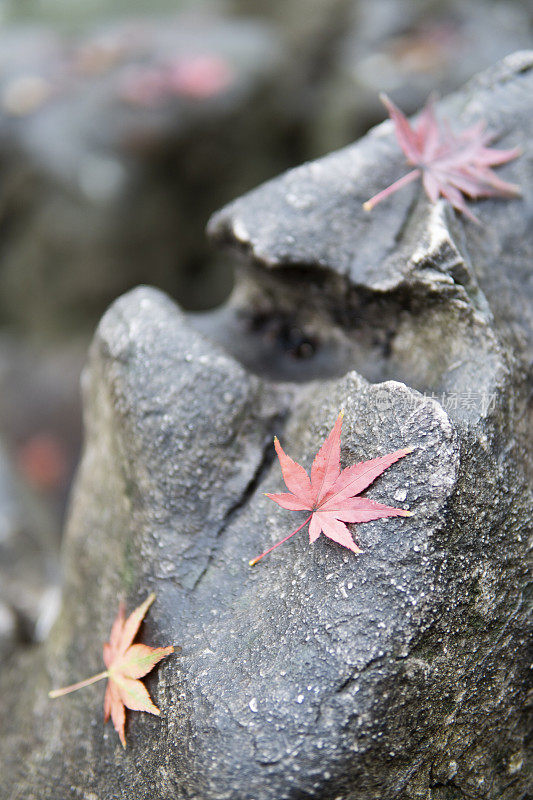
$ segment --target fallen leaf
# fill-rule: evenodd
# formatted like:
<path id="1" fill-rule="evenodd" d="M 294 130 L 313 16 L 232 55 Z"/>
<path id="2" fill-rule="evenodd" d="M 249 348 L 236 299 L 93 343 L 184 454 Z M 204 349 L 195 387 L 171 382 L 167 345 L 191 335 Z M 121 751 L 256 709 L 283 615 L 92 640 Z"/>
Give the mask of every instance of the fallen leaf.
<path id="1" fill-rule="evenodd" d="M 173 93 L 193 98 L 203 99 L 216 95 L 227 89 L 233 80 L 233 72 L 227 61 L 219 57 L 206 55 L 192 58 L 179 60 L 169 66 L 168 87 Z"/>
<path id="2" fill-rule="evenodd" d="M 216 56 L 205 55 L 187 58 L 177 58 L 158 66 L 132 66 L 123 73 L 120 89 L 121 99 L 136 105 L 149 107 L 174 97 L 182 97 L 198 100 L 207 99 L 226 91 L 234 80 L 233 70 L 227 61 Z"/>
<path id="3" fill-rule="evenodd" d="M 54 698 L 64 695 L 108 677 L 104 703 L 104 721 L 107 722 L 110 716 L 122 743 L 126 747 L 125 730 L 125 708 L 159 715 L 160 711 L 153 703 L 145 687 L 139 679 L 149 673 L 160 660 L 175 651 L 173 646 L 153 648 L 143 644 L 132 644 L 142 621 L 155 597 L 153 593 L 125 619 L 125 605 L 120 603 L 118 614 L 112 627 L 110 641 L 103 646 L 103 658 L 107 669 L 99 674 L 67 687 L 49 692 L 49 697 Z"/>
<path id="4" fill-rule="evenodd" d="M 405 116 L 385 94 L 380 96 L 394 124 L 396 138 L 409 163 L 417 167 L 364 203 L 364 209 L 370 210 L 387 197 L 409 183 L 421 177 L 426 194 L 433 204 L 441 196 L 449 200 L 452 206 L 475 222 L 480 222 L 466 205 L 463 195 L 476 199 L 483 197 L 516 197 L 521 195 L 520 187 L 500 179 L 490 167 L 500 165 L 517 158 L 521 152 L 519 148 L 500 150 L 487 147 L 493 137 L 485 132 L 485 123 L 481 121 L 455 135 L 446 122 L 440 123 L 436 116 L 432 99 L 428 101 L 415 124 L 411 125 Z"/>
<path id="5" fill-rule="evenodd" d="M 296 511 L 311 510 L 311 515 L 293 532 L 248 563 L 253 566 L 268 553 L 296 534 L 308 523 L 310 542 L 314 542 L 322 532 L 328 537 L 356 553 L 363 552 L 355 543 L 345 523 L 366 522 L 391 516 L 411 516 L 410 511 L 387 506 L 366 498 L 356 497 L 392 464 L 412 452 L 413 448 L 407 448 L 364 462 L 359 463 L 340 471 L 340 441 L 343 416 L 341 411 L 333 428 L 313 461 L 310 478 L 303 467 L 286 455 L 276 437 L 274 441 L 288 493 L 265 495 L 283 508 Z"/>

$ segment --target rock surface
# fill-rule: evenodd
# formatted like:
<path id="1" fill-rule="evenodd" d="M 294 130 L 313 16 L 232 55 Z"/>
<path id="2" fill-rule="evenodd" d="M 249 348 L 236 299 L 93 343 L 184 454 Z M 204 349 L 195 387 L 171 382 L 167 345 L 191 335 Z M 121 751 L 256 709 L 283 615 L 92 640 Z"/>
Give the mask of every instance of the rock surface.
<path id="1" fill-rule="evenodd" d="M 362 202 L 406 172 L 404 158 L 394 138 L 390 121 L 382 124 L 358 143 L 288 172 L 229 205 L 211 219 L 210 230 L 216 241 L 234 243 L 256 267 L 245 271 L 246 287 L 238 287 L 233 304 L 258 340 L 263 332 L 255 318 L 287 318 L 316 339 L 315 353 L 319 354 L 321 338 L 336 336 L 348 351 L 335 369 L 341 372 L 353 365 L 373 381 L 397 376 L 419 389 L 437 392 L 450 387 L 483 390 L 484 375 L 479 375 L 480 385 L 474 385 L 472 371 L 482 357 L 492 359 L 501 341 L 514 343 L 509 357 L 522 355 L 526 365 L 532 358 L 533 318 L 533 278 L 530 271 L 532 207 L 530 145 L 532 69 L 530 53 L 518 53 L 471 81 L 464 90 L 439 103 L 439 113 L 462 127 L 483 116 L 490 130 L 499 132 L 498 147 L 522 146 L 525 155 L 501 170 L 501 174 L 521 185 L 524 197 L 516 201 L 486 200 L 475 205 L 482 224 L 478 228 L 454 216 L 443 201 L 432 207 L 416 183 L 365 214 Z M 467 358 L 453 367 L 460 350 L 474 348 L 480 358 Z M 228 348 L 238 338 L 234 333 L 223 341 Z"/>
<path id="2" fill-rule="evenodd" d="M 521 53 L 489 71 L 443 104 L 443 111 L 464 123 L 482 114 L 502 135 L 502 147 L 521 143 L 526 154 L 501 172 L 524 185 L 524 199 L 476 203 L 484 228 L 475 229 L 440 204 L 432 208 L 414 185 L 365 216 L 360 203 L 399 174 L 403 167 L 387 123 L 352 147 L 280 177 L 223 210 L 212 222 L 212 234 L 247 254 L 246 274 L 229 309 L 209 321 L 187 318 L 162 294 L 142 287 L 117 301 L 103 318 L 94 340 L 84 381 L 86 445 L 73 497 L 64 550 L 65 584 L 61 615 L 44 648 L 9 663 L 1 675 L 3 706 L 0 789 L 5 795 L 48 800 L 64 796 L 213 800 L 465 800 L 525 800 L 532 788 L 527 763 L 526 553 L 533 508 L 529 486 L 531 354 L 530 277 L 525 265 L 531 260 L 531 111 L 533 58 Z M 412 444 L 415 451 L 384 474 L 368 491 L 369 497 L 411 508 L 413 518 L 374 521 L 355 530 L 363 552 L 358 558 L 323 537 L 310 547 L 303 532 L 251 570 L 247 561 L 297 525 L 298 516 L 274 507 L 262 493 L 282 489 L 271 441 L 276 432 L 288 452 L 307 467 L 340 408 L 345 408 L 342 465 Z M 102 729 L 101 685 L 51 703 L 46 690 L 101 670 L 100 647 L 107 638 L 120 592 L 127 594 L 130 609 L 153 590 L 158 594 L 141 634 L 147 643 L 181 645 L 182 653 L 164 661 L 147 683 L 163 717 L 129 713 L 125 753 L 111 728 Z M 245 363 L 245 367 L 194 328 L 208 330 Z M 305 333 L 307 347 L 295 346 L 298 331 Z M 283 383 L 292 363 L 297 382 Z M 271 360 L 266 370 L 257 362 L 257 353 Z"/>

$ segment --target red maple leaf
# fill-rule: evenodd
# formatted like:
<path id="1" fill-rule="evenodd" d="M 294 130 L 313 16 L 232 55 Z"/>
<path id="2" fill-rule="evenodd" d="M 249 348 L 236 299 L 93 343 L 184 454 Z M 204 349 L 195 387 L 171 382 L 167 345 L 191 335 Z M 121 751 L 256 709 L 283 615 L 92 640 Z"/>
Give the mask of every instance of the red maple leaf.
<path id="1" fill-rule="evenodd" d="M 310 542 L 314 542 L 322 532 L 328 537 L 356 553 L 363 552 L 355 543 L 345 523 L 366 522 L 391 516 L 411 516 L 410 511 L 387 506 L 366 498 L 356 497 L 392 464 L 412 452 L 413 448 L 407 448 L 340 470 L 340 441 L 343 416 L 341 411 L 333 428 L 313 461 L 310 478 L 303 467 L 286 455 L 276 437 L 274 441 L 288 493 L 265 495 L 283 508 L 296 511 L 305 510 L 313 513 L 292 533 L 248 563 L 254 566 L 261 558 L 297 533 L 309 522 L 309 532 Z"/>
<path id="2" fill-rule="evenodd" d="M 155 597 L 153 593 L 125 619 L 125 605 L 120 602 L 119 611 L 111 630 L 110 641 L 103 646 L 103 657 L 107 670 L 70 686 L 49 692 L 49 697 L 55 698 L 77 690 L 108 677 L 104 703 L 104 723 L 111 717 L 115 728 L 124 747 L 126 747 L 125 730 L 125 708 L 138 711 L 145 711 L 159 716 L 160 712 L 151 699 L 145 687 L 139 679 L 149 673 L 159 661 L 174 651 L 174 646 L 153 648 L 143 644 L 132 644 L 141 623 Z"/>
<path id="3" fill-rule="evenodd" d="M 502 180 L 490 168 L 514 159 L 520 155 L 520 149 L 499 150 L 487 147 L 493 137 L 485 132 L 485 123 L 481 121 L 455 135 L 446 122 L 440 123 L 436 116 L 432 99 L 428 101 L 414 126 L 386 95 L 380 95 L 394 124 L 396 137 L 409 163 L 417 167 L 364 203 L 364 209 L 370 210 L 381 201 L 407 184 L 421 177 L 424 188 L 431 202 L 435 203 L 440 196 L 444 197 L 458 210 L 475 222 L 480 222 L 466 205 L 463 195 L 475 199 L 483 197 L 516 197 L 521 195 L 520 187 Z"/>

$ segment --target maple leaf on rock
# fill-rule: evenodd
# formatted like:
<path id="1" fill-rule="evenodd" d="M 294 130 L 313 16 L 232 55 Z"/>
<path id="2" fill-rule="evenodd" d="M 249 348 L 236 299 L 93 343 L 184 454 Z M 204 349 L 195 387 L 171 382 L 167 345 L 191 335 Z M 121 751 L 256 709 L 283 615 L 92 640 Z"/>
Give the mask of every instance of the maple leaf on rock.
<path id="1" fill-rule="evenodd" d="M 483 197 L 516 197 L 521 195 L 520 187 L 500 179 L 491 168 L 517 158 L 521 152 L 519 148 L 500 150 L 487 147 L 493 137 L 485 132 L 485 123 L 481 121 L 455 135 L 447 123 L 440 123 L 436 116 L 432 99 L 427 102 L 416 123 L 412 125 L 406 117 L 386 95 L 380 95 L 394 124 L 396 138 L 408 161 L 416 168 L 364 203 L 364 209 L 370 210 L 381 201 L 407 184 L 421 177 L 424 188 L 431 202 L 435 204 L 440 196 L 446 198 L 454 208 L 463 213 L 476 223 L 480 222 L 466 205 L 463 195 L 475 199 Z"/>
<path id="2" fill-rule="evenodd" d="M 355 543 L 345 523 L 360 523 L 392 516 L 412 516 L 410 511 L 384 505 L 375 501 L 357 496 L 391 465 L 411 452 L 414 448 L 406 448 L 365 462 L 361 462 L 340 471 L 340 442 L 343 415 L 341 411 L 333 428 L 313 461 L 310 477 L 302 466 L 286 455 L 276 437 L 274 441 L 284 480 L 289 492 L 277 494 L 268 493 L 267 496 L 283 508 L 295 511 L 311 511 L 310 515 L 295 531 L 249 562 L 252 567 L 269 552 L 296 534 L 308 523 L 310 542 L 314 542 L 322 532 L 329 538 L 356 553 L 363 552 Z"/>
<path id="3" fill-rule="evenodd" d="M 108 677 L 104 703 L 104 723 L 111 717 L 115 728 L 124 747 L 126 747 L 125 730 L 125 708 L 159 715 L 160 711 L 153 703 L 145 687 L 139 679 L 149 673 L 159 661 L 175 651 L 173 646 L 155 648 L 142 644 L 132 644 L 142 621 L 155 597 L 153 593 L 126 618 L 124 603 L 120 602 L 118 614 L 113 624 L 110 636 L 110 641 L 103 646 L 103 657 L 106 670 L 94 676 L 67 687 L 49 692 L 49 697 L 59 697 Z"/>

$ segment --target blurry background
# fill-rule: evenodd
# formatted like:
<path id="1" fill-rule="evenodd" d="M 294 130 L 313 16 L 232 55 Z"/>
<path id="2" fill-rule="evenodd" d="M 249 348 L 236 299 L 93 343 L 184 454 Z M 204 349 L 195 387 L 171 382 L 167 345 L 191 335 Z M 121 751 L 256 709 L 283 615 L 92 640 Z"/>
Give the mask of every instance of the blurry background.
<path id="1" fill-rule="evenodd" d="M 384 90 L 409 114 L 421 106 L 432 89 L 442 94 L 459 87 L 474 73 L 514 51 L 532 46 L 533 0 L 234 0 L 205 2 L 175 0 L 0 0 L 0 651 L 15 639 L 35 640 L 45 635 L 58 602 L 58 547 L 68 489 L 79 454 L 81 438 L 79 376 L 94 327 L 110 301 L 142 281 L 165 289 L 188 310 L 207 310 L 220 305 L 232 290 L 233 272 L 229 257 L 209 250 L 203 231 L 210 214 L 224 203 L 283 170 L 351 142 L 386 116 L 377 95 Z"/>

